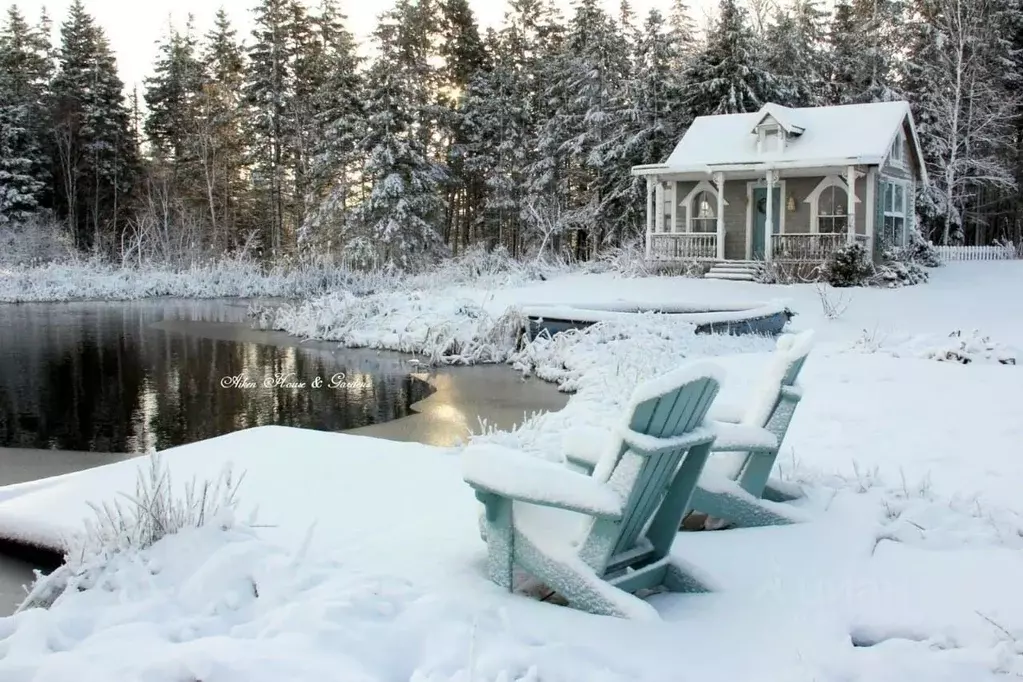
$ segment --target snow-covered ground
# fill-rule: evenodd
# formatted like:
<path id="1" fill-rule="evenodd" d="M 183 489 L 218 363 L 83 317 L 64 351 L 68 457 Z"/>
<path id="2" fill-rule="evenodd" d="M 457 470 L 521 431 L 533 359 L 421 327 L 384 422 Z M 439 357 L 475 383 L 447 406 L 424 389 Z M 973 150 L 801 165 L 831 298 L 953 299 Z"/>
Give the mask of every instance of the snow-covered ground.
<path id="1" fill-rule="evenodd" d="M 288 679 L 450 681 L 758 680 L 784 682 L 977 681 L 1023 677 L 1023 506 L 1022 500 L 1023 367 L 1000 364 L 1023 345 L 1023 262 L 956 263 L 932 272 L 931 284 L 903 289 L 845 291 L 845 312 L 829 320 L 816 288 L 666 278 L 624 279 L 608 275 L 575 275 L 517 287 L 482 286 L 424 292 L 417 300 L 380 293 L 353 315 L 337 296 L 269 320 L 288 329 L 359 345 L 401 348 L 440 358 L 472 349 L 476 360 L 501 357 L 577 392 L 563 411 L 531 417 L 519 430 L 479 435 L 557 460 L 567 441 L 600 437 L 635 383 L 698 356 L 711 356 L 729 372 L 721 401 L 744 400 L 771 348 L 763 339 L 702 336 L 657 315 L 537 342 L 513 354 L 492 326 L 511 306 L 640 300 L 685 303 L 748 303 L 784 299 L 797 314 L 792 326 L 816 329 L 819 343 L 802 373 L 806 392 L 780 456 L 780 475 L 805 485 L 807 523 L 787 527 L 679 534 L 673 551 L 713 575 L 722 589 L 707 595 L 661 595 L 651 598 L 663 621 L 647 624 L 592 616 L 500 591 L 483 577 L 484 544 L 477 534 L 478 505 L 460 475 L 458 451 L 268 426 L 178 448 L 167 457 L 179 485 L 193 475 L 212 478 L 228 460 L 244 471 L 239 519 L 258 506 L 257 522 L 213 525 L 166 538 L 146 552 L 115 557 L 85 591 L 69 591 L 49 610 L 34 609 L 0 620 L 0 680 L 195 680 L 232 682 Z M 90 514 L 87 504 L 132 491 L 138 463 L 129 462 L 0 491 L 0 532 L 47 544 L 58 543 Z M 968 365 L 939 360 L 950 350 L 974 360 Z"/>

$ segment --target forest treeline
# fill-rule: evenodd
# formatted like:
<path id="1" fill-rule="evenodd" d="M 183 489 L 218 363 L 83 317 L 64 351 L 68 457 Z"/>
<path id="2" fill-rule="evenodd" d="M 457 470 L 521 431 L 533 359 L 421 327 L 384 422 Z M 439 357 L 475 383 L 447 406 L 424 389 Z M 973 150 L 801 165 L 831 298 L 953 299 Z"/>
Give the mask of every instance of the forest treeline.
<path id="1" fill-rule="evenodd" d="M 1023 160 L 1023 13 L 1017 0 L 840 0 L 830 13 L 816 0 L 792 0 L 788 3 L 721 1 L 706 33 L 697 31 L 686 3 L 674 0 L 640 18 L 624 0 L 612 8 L 598 0 L 576 0 L 565 14 L 550 0 L 509 0 L 502 25 L 482 30 L 466 0 L 399 0 L 380 16 L 367 49 L 360 49 L 337 0 L 257 0 L 251 35 L 240 36 L 223 10 L 217 11 L 210 31 L 200 36 L 191 19 L 160 39 L 157 59 L 141 88 L 125 92 L 110 45 L 81 0 L 76 0 L 56 32 L 48 16 L 27 18 L 13 6 L 0 27 L 0 228 L 54 225 L 70 245 L 130 262 L 166 261 L 251 249 L 268 258 L 331 254 L 355 261 L 411 266 L 477 245 L 506 247 L 514 256 L 545 251 L 579 259 L 636 237 L 644 230 L 645 185 L 630 175 L 631 165 L 662 162 L 696 115 L 757 111 L 764 102 L 808 106 L 906 99 L 912 104 L 932 181 L 916 201 L 926 235 L 939 243 L 987 243 L 996 238 L 1020 239 Z"/>

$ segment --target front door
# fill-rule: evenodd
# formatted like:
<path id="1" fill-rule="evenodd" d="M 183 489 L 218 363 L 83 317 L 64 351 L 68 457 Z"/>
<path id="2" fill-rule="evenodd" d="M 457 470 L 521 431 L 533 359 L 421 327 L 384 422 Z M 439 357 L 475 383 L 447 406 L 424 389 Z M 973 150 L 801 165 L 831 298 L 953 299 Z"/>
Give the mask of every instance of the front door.
<path id="1" fill-rule="evenodd" d="M 767 187 L 753 187 L 753 204 L 754 210 L 752 240 L 752 259 L 763 259 L 765 254 L 765 234 L 767 218 Z M 773 188 L 772 207 L 773 232 L 777 234 L 780 229 L 780 216 L 781 198 L 780 187 Z"/>

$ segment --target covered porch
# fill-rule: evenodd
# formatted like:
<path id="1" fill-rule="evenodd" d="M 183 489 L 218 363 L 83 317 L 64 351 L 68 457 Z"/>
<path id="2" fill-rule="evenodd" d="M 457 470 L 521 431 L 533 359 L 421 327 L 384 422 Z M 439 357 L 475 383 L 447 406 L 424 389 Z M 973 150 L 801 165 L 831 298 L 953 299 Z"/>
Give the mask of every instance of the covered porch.
<path id="1" fill-rule="evenodd" d="M 744 261 L 820 263 L 840 245 L 860 241 L 871 251 L 875 212 L 868 207 L 875 206 L 876 168 L 834 163 L 814 167 L 752 164 L 710 167 L 700 172 L 673 172 L 663 165 L 639 166 L 633 172 L 646 177 L 646 258 L 655 261 Z"/>

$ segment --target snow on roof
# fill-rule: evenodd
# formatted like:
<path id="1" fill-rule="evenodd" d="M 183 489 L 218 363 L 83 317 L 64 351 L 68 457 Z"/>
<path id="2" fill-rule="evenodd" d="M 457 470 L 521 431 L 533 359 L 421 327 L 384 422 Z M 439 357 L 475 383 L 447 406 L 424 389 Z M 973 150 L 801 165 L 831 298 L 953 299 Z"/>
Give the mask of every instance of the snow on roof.
<path id="1" fill-rule="evenodd" d="M 850 162 L 858 164 L 879 164 L 884 161 L 899 129 L 909 116 L 912 130 L 910 106 L 904 101 L 824 107 L 790 108 L 768 103 L 756 113 L 704 116 L 695 119 L 664 165 L 664 170 L 671 172 L 695 172 L 711 170 L 709 166 L 756 164 L 788 166 L 820 166 Z M 788 139 L 782 151 L 758 151 L 755 128 L 768 114 L 784 128 L 799 135 Z"/>
<path id="2" fill-rule="evenodd" d="M 754 126 L 750 128 L 750 133 L 755 133 L 757 128 L 766 118 L 771 117 L 788 133 L 797 135 L 803 133 L 805 129 L 801 118 L 799 118 L 798 110 L 771 103 L 766 103 L 758 113 Z"/>

